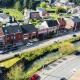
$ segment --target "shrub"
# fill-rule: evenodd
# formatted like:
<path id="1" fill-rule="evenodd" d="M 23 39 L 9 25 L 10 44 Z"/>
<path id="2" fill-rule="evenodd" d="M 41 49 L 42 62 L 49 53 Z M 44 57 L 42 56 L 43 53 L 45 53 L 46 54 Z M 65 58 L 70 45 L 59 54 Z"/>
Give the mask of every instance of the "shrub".
<path id="1" fill-rule="evenodd" d="M 10 80 L 23 80 L 24 78 L 24 74 L 23 69 L 24 69 L 22 64 L 18 65 L 14 66 L 16 67 L 12 67 L 10 71 L 9 72 L 8 74 L 7 72 L 7 79 Z"/>
<path id="2" fill-rule="evenodd" d="M 41 2 L 40 7 L 42 8 L 46 8 L 47 7 L 45 2 Z"/>
<path id="3" fill-rule="evenodd" d="M 59 48 L 59 52 L 63 55 L 64 55 L 67 54 L 65 55 L 73 53 L 75 50 L 75 48 L 73 44 L 68 42 L 64 42 L 66 43 L 62 43 Z"/>

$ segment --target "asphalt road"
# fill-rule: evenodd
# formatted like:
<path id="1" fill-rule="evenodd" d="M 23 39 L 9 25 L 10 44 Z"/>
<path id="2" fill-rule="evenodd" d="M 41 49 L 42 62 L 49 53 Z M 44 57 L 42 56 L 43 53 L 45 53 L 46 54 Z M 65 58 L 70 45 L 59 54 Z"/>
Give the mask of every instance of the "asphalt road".
<path id="1" fill-rule="evenodd" d="M 19 49 L 18 50 L 14 52 L 10 52 L 6 54 L 0 54 L 0 61 L 2 61 L 13 57 L 17 54 L 21 54 L 28 51 L 33 50 L 37 48 L 43 47 L 54 43 L 55 41 L 58 42 L 56 41 L 61 41 L 66 40 L 72 38 L 72 37 L 74 34 L 78 36 L 80 36 L 80 32 L 72 32 L 72 33 L 65 35 L 57 37 L 50 39 L 38 42 L 34 43 L 33 44 L 31 47 L 24 46 Z"/>
<path id="2" fill-rule="evenodd" d="M 80 69 L 80 56 L 77 56 L 73 55 L 75 56 L 71 55 L 73 56 L 67 58 L 67 60 L 60 59 L 60 60 L 56 62 L 49 65 L 47 66 L 49 67 L 45 68 L 40 72 L 39 73 L 40 77 L 41 75 L 41 80 L 59 80 L 63 77 L 67 78 L 67 80 L 69 80 L 74 73 L 78 70 Z M 55 67 L 54 64 L 57 64 Z"/>

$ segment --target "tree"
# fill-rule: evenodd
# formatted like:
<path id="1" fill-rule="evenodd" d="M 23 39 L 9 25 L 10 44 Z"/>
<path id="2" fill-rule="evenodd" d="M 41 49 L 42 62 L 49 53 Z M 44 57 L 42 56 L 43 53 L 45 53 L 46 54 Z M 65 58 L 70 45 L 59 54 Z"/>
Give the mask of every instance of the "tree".
<path id="1" fill-rule="evenodd" d="M 12 69 L 8 72 L 10 73 L 7 73 L 7 79 L 10 80 L 24 80 L 24 74 L 23 69 L 24 69 L 22 64 L 18 65 L 14 66 L 16 67 L 10 68 Z"/>
<path id="2" fill-rule="evenodd" d="M 68 42 L 64 42 L 66 43 L 62 43 L 59 48 L 59 52 L 63 55 L 66 54 L 70 54 L 74 52 L 75 50 L 75 48 L 73 44 Z"/>
<path id="3" fill-rule="evenodd" d="M 20 1 L 18 0 L 16 0 L 16 2 L 14 6 L 15 9 L 20 10 L 21 10 L 22 7 Z"/>
<path id="4" fill-rule="evenodd" d="M 46 8 L 47 7 L 45 2 L 42 2 L 40 5 L 41 8 Z"/>

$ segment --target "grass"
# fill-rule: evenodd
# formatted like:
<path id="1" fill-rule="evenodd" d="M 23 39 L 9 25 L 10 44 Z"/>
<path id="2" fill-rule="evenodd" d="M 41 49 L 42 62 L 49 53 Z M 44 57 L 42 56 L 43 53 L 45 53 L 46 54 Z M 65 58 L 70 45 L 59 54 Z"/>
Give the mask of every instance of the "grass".
<path id="1" fill-rule="evenodd" d="M 4 66 L 5 68 L 9 68 L 13 65 L 17 63 L 15 62 L 18 62 L 21 58 L 16 57 L 2 62 L 0 62 L 0 66 Z"/>
<path id="2" fill-rule="evenodd" d="M 8 13 L 12 16 L 16 18 L 18 20 L 24 19 L 22 18 L 24 17 L 22 13 L 23 12 L 21 12 L 16 9 L 9 9 L 5 8 L 3 9 L 2 9 L 4 13 Z"/>

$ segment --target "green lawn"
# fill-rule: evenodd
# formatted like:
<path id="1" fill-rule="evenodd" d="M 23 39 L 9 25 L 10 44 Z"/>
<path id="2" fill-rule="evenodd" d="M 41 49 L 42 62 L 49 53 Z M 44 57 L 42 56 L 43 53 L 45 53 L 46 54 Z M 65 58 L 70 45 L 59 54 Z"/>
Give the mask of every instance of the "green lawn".
<path id="1" fill-rule="evenodd" d="M 9 68 L 13 65 L 17 63 L 15 62 L 18 62 L 21 58 L 16 57 L 2 62 L 0 62 L 0 66 L 4 66 L 5 68 Z"/>
<path id="2" fill-rule="evenodd" d="M 18 20 L 20 20 L 24 18 L 23 14 L 21 14 L 23 13 L 15 9 L 8 9 L 4 8 L 6 9 L 2 9 L 4 13 L 8 13 L 12 16 L 13 16 Z"/>

